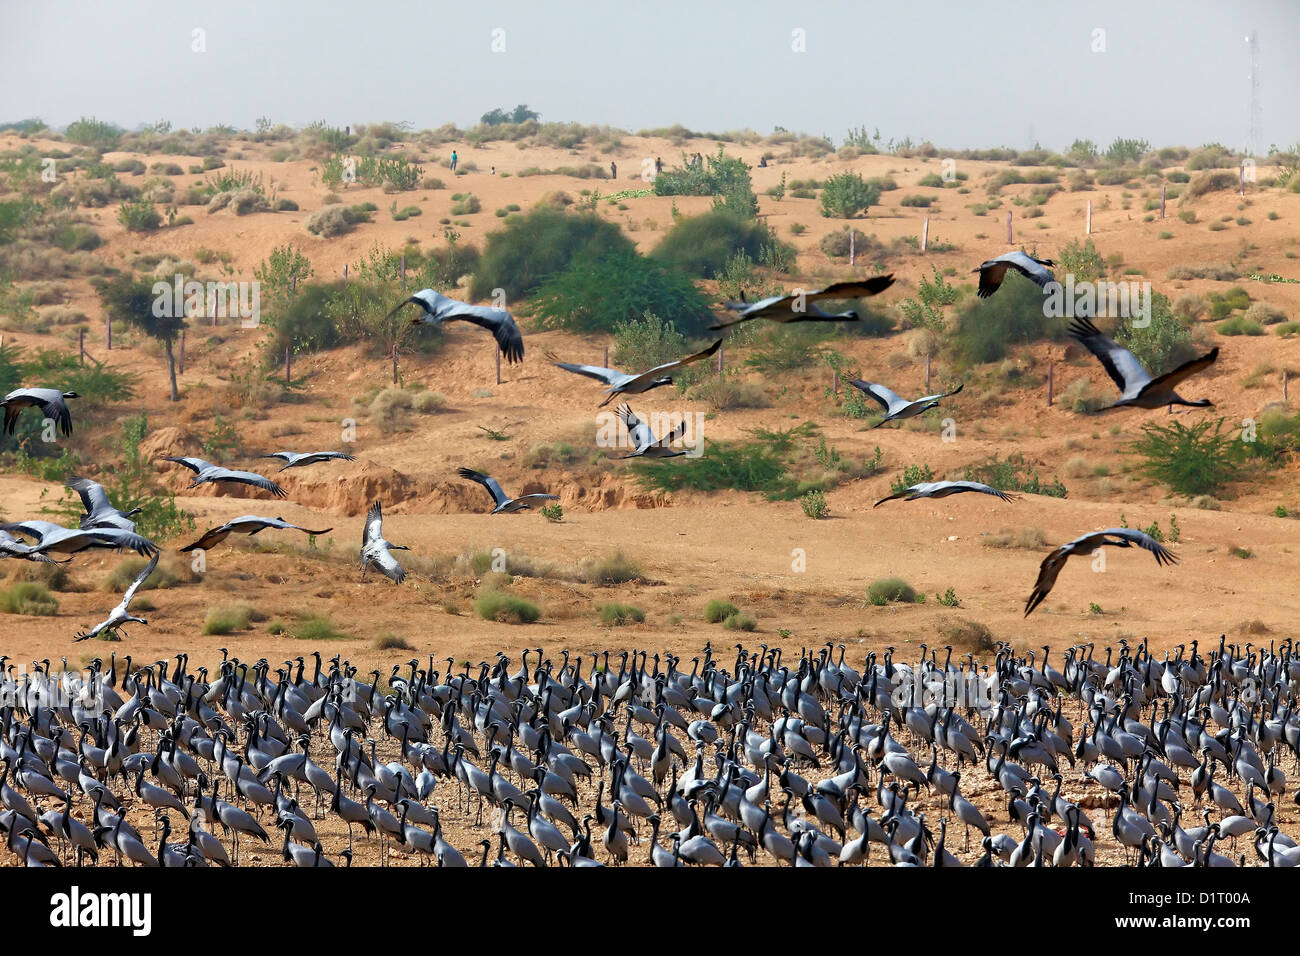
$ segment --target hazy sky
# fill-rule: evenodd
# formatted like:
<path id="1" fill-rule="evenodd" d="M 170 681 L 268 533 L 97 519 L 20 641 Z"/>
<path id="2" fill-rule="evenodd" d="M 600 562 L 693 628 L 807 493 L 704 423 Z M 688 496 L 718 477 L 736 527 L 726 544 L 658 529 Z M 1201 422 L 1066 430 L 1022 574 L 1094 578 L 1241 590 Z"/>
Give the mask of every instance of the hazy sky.
<path id="1" fill-rule="evenodd" d="M 526 102 L 545 119 L 605 123 L 633 130 L 678 122 L 700 130 L 785 127 L 842 140 L 850 127 L 878 128 L 884 137 L 929 139 L 941 146 L 1065 147 L 1077 136 L 1105 145 L 1118 135 L 1145 138 L 1155 145 L 1219 142 L 1241 149 L 1250 133 L 1250 58 L 1246 35 L 1257 30 L 1260 50 L 1260 149 L 1300 138 L 1300 0 L 1087 0 L 892 0 L 798 0 L 613 0 L 609 2 L 386 2 L 382 0 L 151 2 L 140 0 L 0 0 L 0 121 L 38 116 L 57 127 L 89 114 L 129 127 L 164 118 L 180 128 L 228 123 L 250 129 L 259 115 L 298 126 L 322 118 L 335 125 L 406 119 L 418 129 L 449 121 L 470 126 L 486 110 Z M 205 52 L 195 52 L 194 29 L 204 30 Z"/>

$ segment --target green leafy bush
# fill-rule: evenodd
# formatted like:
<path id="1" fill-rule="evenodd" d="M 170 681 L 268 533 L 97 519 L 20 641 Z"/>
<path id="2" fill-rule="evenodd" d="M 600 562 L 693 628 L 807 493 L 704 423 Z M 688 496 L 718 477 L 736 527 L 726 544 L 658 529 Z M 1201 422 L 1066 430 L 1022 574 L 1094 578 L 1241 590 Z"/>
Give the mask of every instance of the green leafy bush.
<path id="1" fill-rule="evenodd" d="M 828 217 L 851 219 L 861 212 L 878 203 L 880 198 L 880 187 L 863 179 L 859 174 L 845 171 L 832 176 L 826 180 L 821 193 L 821 208 L 823 216 Z"/>
<path id="2" fill-rule="evenodd" d="M 644 611 L 634 606 L 618 603 L 603 603 L 598 606 L 598 612 L 601 623 L 606 626 L 621 626 L 631 623 L 642 623 L 645 619 Z"/>
<path id="3" fill-rule="evenodd" d="M 1058 341 L 1065 338 L 1066 318 L 1044 316 L 1044 292 L 1032 282 L 1009 270 L 996 296 L 984 299 L 971 296 L 956 307 L 954 322 L 948 336 L 948 347 L 956 361 L 965 364 L 984 364 L 1004 359 L 1012 347 L 1042 340 Z"/>
<path id="4" fill-rule="evenodd" d="M 489 234 L 471 284 L 470 293 L 474 299 L 488 299 L 496 288 L 502 289 L 509 300 L 521 299 L 533 292 L 547 279 L 562 272 L 575 260 L 598 261 L 609 252 L 633 252 L 635 247 L 616 224 L 609 222 L 590 212 L 569 213 L 550 206 L 538 206 L 527 214 L 507 217 L 503 229 Z"/>
<path id="5" fill-rule="evenodd" d="M 540 610 L 536 605 L 518 596 L 499 590 L 490 588 L 480 591 L 474 602 L 475 612 L 483 619 L 502 623 L 517 624 L 532 623 L 540 619 Z"/>
<path id="6" fill-rule="evenodd" d="M 1141 436 L 1134 442 L 1133 450 L 1144 458 L 1142 472 L 1166 485 L 1174 492 L 1188 496 L 1213 495 L 1240 476 L 1243 443 L 1223 433 L 1224 418 L 1214 420 L 1206 420 L 1189 426 L 1179 422 L 1164 424 L 1149 422 L 1143 426 Z"/>
<path id="7" fill-rule="evenodd" d="M 687 355 L 686 337 L 678 331 L 674 322 L 663 320 L 655 313 L 647 313 L 640 317 L 616 324 L 614 331 L 615 345 L 612 354 L 614 362 L 620 367 L 632 369 L 649 369 Z"/>
<path id="8" fill-rule="evenodd" d="M 903 472 L 891 482 L 891 493 L 899 494 L 915 484 L 933 481 L 934 477 L 928 464 L 910 465 L 905 467 Z"/>
<path id="9" fill-rule="evenodd" d="M 332 238 L 349 232 L 357 223 L 368 221 L 369 217 L 365 212 L 342 204 L 331 204 L 322 207 L 309 215 L 305 221 L 304 226 L 310 233 L 326 238 Z"/>
<path id="10" fill-rule="evenodd" d="M 807 517 L 815 519 L 823 519 L 829 516 L 829 508 L 826 502 L 824 493 L 820 490 L 814 488 L 799 498 L 802 511 Z"/>
<path id="11" fill-rule="evenodd" d="M 703 617 L 706 623 L 720 623 L 729 617 L 738 613 L 736 606 L 730 602 L 720 599 L 715 599 L 708 602 L 705 608 Z"/>
<path id="12" fill-rule="evenodd" d="M 52 616 L 58 613 L 58 601 L 43 584 L 35 581 L 18 581 L 5 588 L 0 590 L 0 612 L 28 616 Z"/>
<path id="13" fill-rule="evenodd" d="M 1193 357 L 1195 353 L 1190 325 L 1175 313 L 1168 297 L 1161 293 L 1153 292 L 1151 296 L 1151 308 L 1150 324 L 1140 328 L 1130 321 L 1121 321 L 1115 326 L 1114 340 L 1131 351 L 1151 374 L 1158 375 Z"/>
<path id="14" fill-rule="evenodd" d="M 157 230 L 160 226 L 163 219 L 152 201 L 142 199 L 137 201 L 121 203 L 117 217 L 119 221 L 129 232 L 147 232 Z"/>
<path id="15" fill-rule="evenodd" d="M 248 628 L 252 617 L 252 611 L 248 604 L 239 603 L 221 606 L 215 606 L 208 609 L 200 632 L 205 635 L 224 635 Z"/>
<path id="16" fill-rule="evenodd" d="M 679 219 L 650 254 L 659 261 L 688 275 L 700 278 L 720 278 L 729 260 L 741 251 L 755 262 L 761 261 L 766 246 L 784 246 L 764 223 L 736 215 L 726 210 L 715 209 L 707 214 Z"/>
<path id="17" fill-rule="evenodd" d="M 633 251 L 607 252 L 597 260 L 579 259 L 572 261 L 565 270 L 545 281 L 534 293 L 532 307 L 542 328 L 563 328 L 580 332 L 613 332 L 647 314 L 672 315 L 685 335 L 701 334 L 713 319 L 707 300 L 683 273 Z"/>
<path id="18" fill-rule="evenodd" d="M 661 171 L 655 178 L 653 185 L 654 193 L 660 196 L 724 196 L 730 193 L 752 193 L 749 167 L 743 160 L 726 156 L 720 145 L 717 154 L 705 157 L 702 165 L 685 165 Z"/>
<path id="19" fill-rule="evenodd" d="M 917 592 L 903 579 L 896 577 L 887 577 L 875 581 L 868 587 L 867 598 L 870 604 L 877 606 L 883 606 L 891 602 L 900 603 L 917 603 Z"/>
<path id="20" fill-rule="evenodd" d="M 83 117 L 69 124 L 63 136 L 68 142 L 102 151 L 115 150 L 121 141 L 123 130 L 113 124 L 92 118 Z"/>
<path id="21" fill-rule="evenodd" d="M 1037 470 L 1028 464 L 1020 452 L 1013 452 L 1005 459 L 1001 459 L 996 455 L 977 465 L 966 467 L 964 480 L 981 482 L 1004 491 L 1019 492 L 1059 498 L 1066 498 L 1069 492 L 1058 476 L 1053 476 L 1052 483 L 1043 483 Z"/>

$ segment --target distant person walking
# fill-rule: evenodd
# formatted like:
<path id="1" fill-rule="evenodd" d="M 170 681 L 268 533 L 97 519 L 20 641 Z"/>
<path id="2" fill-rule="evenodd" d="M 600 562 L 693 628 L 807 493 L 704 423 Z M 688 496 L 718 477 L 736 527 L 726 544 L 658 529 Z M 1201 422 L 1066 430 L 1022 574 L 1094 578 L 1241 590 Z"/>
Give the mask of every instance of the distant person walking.
<path id="1" fill-rule="evenodd" d="M 611 161 L 610 166 L 611 179 L 617 179 L 617 166 L 615 161 Z"/>
<path id="2" fill-rule="evenodd" d="M 451 172 L 455 173 L 458 161 L 458 153 L 453 149 L 450 159 L 450 168 Z"/>
<path id="3" fill-rule="evenodd" d="M 655 159 L 655 168 L 656 176 L 662 172 L 662 162 L 661 158 L 657 156 Z"/>

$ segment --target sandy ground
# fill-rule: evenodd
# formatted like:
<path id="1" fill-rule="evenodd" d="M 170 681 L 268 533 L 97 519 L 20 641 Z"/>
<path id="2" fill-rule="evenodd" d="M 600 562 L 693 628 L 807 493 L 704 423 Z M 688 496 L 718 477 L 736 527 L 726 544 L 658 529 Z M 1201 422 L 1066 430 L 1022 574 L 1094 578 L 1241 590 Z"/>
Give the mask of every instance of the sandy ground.
<path id="1" fill-rule="evenodd" d="M 797 649 L 844 642 L 859 669 L 866 651 L 892 646 L 907 660 L 944 641 L 945 627 L 969 617 L 1020 649 L 1050 645 L 1055 659 L 1072 643 L 1148 640 L 1157 651 L 1220 636 L 1266 644 L 1293 636 L 1300 609 L 1296 522 L 1272 516 L 1277 505 L 1300 509 L 1295 462 L 1210 511 L 1168 500 L 1161 488 L 1137 476 L 1125 450 L 1144 422 L 1168 420 L 1164 412 L 1126 411 L 1095 418 L 1046 405 L 1043 387 L 999 389 L 994 399 L 973 383 L 944 406 L 958 423 L 955 443 L 918 424 L 867 430 L 859 422 L 830 414 L 828 369 L 807 369 L 766 382 L 770 407 L 709 414 L 705 434 L 710 441 L 735 439 L 756 426 L 787 427 L 810 418 L 843 456 L 861 461 L 880 446 L 885 470 L 828 493 L 831 519 L 813 523 L 794 502 L 769 502 L 754 494 L 666 495 L 645 489 L 592 441 L 599 386 L 552 369 L 542 357 L 550 349 L 570 361 L 599 361 L 607 339 L 527 332 L 528 361 L 494 381 L 493 351 L 479 329 L 452 328 L 436 361 L 416 355 L 404 359 L 404 376 L 446 396 L 447 411 L 414 419 L 412 429 L 387 434 L 358 417 L 354 462 L 314 466 L 286 480 L 291 503 L 185 492 L 188 473 L 164 464 L 159 469 L 202 530 L 250 510 L 333 531 L 311 552 L 300 537 L 281 536 L 283 549 L 256 549 L 234 539 L 213 550 L 197 582 L 148 594 L 156 606 L 123 644 L 72 644 L 73 632 L 102 618 L 117 598 L 99 587 L 117 556 L 81 555 L 54 617 L 0 616 L 0 651 L 14 661 L 67 657 L 71 663 L 113 651 L 152 661 L 183 651 L 210 665 L 224 646 L 242 659 L 279 661 L 310 651 L 305 642 L 269 633 L 267 624 L 309 608 L 326 614 L 344 636 L 326 649 L 383 674 L 412 657 L 477 661 L 542 645 L 550 657 L 624 646 L 696 656 L 706 641 L 730 648 L 738 634 L 701 620 L 706 601 L 726 597 L 758 621 L 743 641 Z M 272 163 L 254 143 L 229 166 L 261 172 L 302 210 L 237 217 L 190 209 L 197 223 L 144 236 L 124 234 L 110 209 L 89 211 L 108 242 L 96 254 L 119 266 L 147 251 L 191 259 L 200 247 L 228 252 L 236 276 L 246 277 L 274 246 L 291 240 L 312 259 L 317 276 L 337 274 L 377 243 L 439 242 L 453 191 L 473 191 L 483 201 L 461 241 L 477 243 L 500 223 L 492 211 L 513 201 L 527 209 L 546 191 L 639 188 L 640 157 L 658 155 L 673 163 L 683 150 L 662 141 L 629 139 L 614 154 L 457 145 L 480 171 L 455 178 L 437 169 L 449 188 L 400 196 L 425 210 L 421 218 L 393 223 L 382 191 L 349 187 L 346 202 L 376 201 L 376 221 L 336 240 L 317 239 L 301 226 L 325 195 L 308 162 Z M 140 400 L 113 413 L 148 407 L 158 454 L 198 453 L 192 438 L 219 412 L 237 422 L 245 452 L 231 467 L 259 467 L 253 455 L 280 448 L 337 448 L 343 421 L 358 415 L 352 399 L 385 380 L 387 362 L 354 349 L 300 358 L 294 366 L 308 400 L 259 410 L 232 408 L 227 387 L 263 334 L 229 327 L 191 331 L 181 404 L 165 402 L 165 371 L 157 350 L 128 337 L 107 353 L 92 323 L 91 352 L 140 376 Z M 1165 294 L 1227 288 L 1223 283 L 1168 281 L 1171 266 L 1241 258 L 1242 269 L 1294 275 L 1300 194 L 1250 190 L 1249 225 L 1211 233 L 1205 223 L 1239 211 L 1236 194 L 1215 193 L 1192 204 L 1198 219 L 1144 222 L 1140 192 L 1126 211 L 1120 186 L 1052 196 L 1041 219 L 1016 222 L 1016 241 L 1047 255 L 1083 232 L 1084 206 L 1093 201 L 1093 237 L 1104 256 L 1118 253 Z M 957 251 L 891 261 L 900 282 L 884 299 L 909 295 L 930 264 L 964 273 L 1005 248 L 1005 209 L 1027 186 L 1006 187 L 1003 209 L 978 217 L 967 207 L 984 199 L 979 175 L 1003 164 L 963 163 L 971 194 L 913 186 L 941 162 L 872 155 L 849 162 L 798 160 L 753 169 L 755 189 L 846 169 L 894 177 L 901 187 L 855 226 L 882 239 L 918 234 L 928 214 L 931 240 L 956 243 Z M 604 588 L 549 578 L 519 577 L 511 589 L 539 603 L 543 618 L 529 627 L 482 621 L 471 612 L 476 577 L 452 562 L 463 551 L 498 548 L 565 568 L 622 549 L 650 581 Z M 1026 621 L 1022 608 L 1046 549 L 993 549 L 983 537 L 998 531 L 1040 527 L 1051 545 L 1121 522 L 1167 526 L 1171 512 L 1181 525 L 1180 566 L 1161 570 L 1145 553 L 1111 552 L 1103 575 L 1076 558 L 1043 606 Z M 1070 487 L 1068 499 L 1028 496 L 1014 505 L 974 496 L 871 507 L 905 465 L 927 462 L 939 477 L 1012 450 Z M 1221 360 L 1190 389 L 1215 401 L 1214 415 L 1238 423 L 1281 399 L 1280 369 L 1300 369 L 1300 338 L 1221 338 L 1206 324 L 1206 341 L 1222 346 Z M 820 217 L 817 201 L 761 197 L 762 213 L 800 252 L 798 280 L 849 275 L 817 250 L 817 239 L 844 223 Z M 360 576 L 353 560 L 367 503 L 384 499 L 387 538 L 410 546 L 423 563 L 402 588 Z M 924 375 L 902 336 L 836 342 L 869 377 L 919 395 Z M 549 490 L 562 496 L 564 520 L 482 514 L 487 495 L 453 474 L 460 464 L 488 469 L 512 492 Z M 599 208 L 648 250 L 671 224 L 671 199 L 646 196 Z M 12 473 L 0 476 L 0 513 L 7 520 L 36 515 L 57 486 Z M 501 172 L 612 159 L 620 163 L 619 183 L 554 176 L 502 177 Z M 930 596 L 924 605 L 873 607 L 863 599 L 870 581 L 897 574 Z M 250 629 L 219 637 L 199 633 L 210 606 L 246 601 L 258 612 Z M 576 443 L 585 453 L 574 465 L 538 471 L 525 463 L 533 448 L 556 441 Z M 1056 393 L 1083 375 L 1108 395 L 1112 387 L 1097 364 L 1059 356 Z M 611 599 L 643 607 L 647 622 L 618 629 L 600 626 L 595 606 Z M 1241 281 L 1253 297 L 1297 314 L 1300 286 Z M 71 441 L 89 461 L 116 430 L 110 413 Z M 6 330 L 2 341 L 30 348 L 55 344 L 55 337 Z M 88 286 L 70 282 L 72 306 L 103 316 Z M 709 412 L 704 405 L 652 394 L 651 409 Z M 929 211 L 899 207 L 899 198 L 917 191 L 942 197 Z M 1015 354 L 1041 376 L 1048 350 L 1035 346 Z M 374 640 L 390 631 L 414 649 L 380 652 Z M 476 426 L 510 424 L 510 441 L 489 442 Z M 483 836 L 447 819 L 463 851 Z M 707 208 L 709 199 L 677 199 L 684 214 Z M 946 609 L 935 598 L 951 586 L 962 606 Z M 727 147 L 755 164 L 763 147 Z M 1253 388 L 1243 381 L 1265 364 L 1274 368 Z M 712 153 L 714 145 L 700 140 L 683 149 Z"/>

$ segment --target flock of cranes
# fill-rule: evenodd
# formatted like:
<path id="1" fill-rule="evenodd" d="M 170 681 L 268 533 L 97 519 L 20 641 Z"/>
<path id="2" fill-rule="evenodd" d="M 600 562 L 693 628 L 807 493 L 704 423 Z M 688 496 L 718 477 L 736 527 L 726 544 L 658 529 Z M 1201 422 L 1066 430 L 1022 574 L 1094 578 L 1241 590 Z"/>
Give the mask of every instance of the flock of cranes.
<path id="1" fill-rule="evenodd" d="M 633 648 L 547 658 L 542 648 L 473 665 L 414 660 L 362 676 L 348 660 L 242 661 L 229 655 L 192 671 L 187 653 L 142 665 L 130 658 L 93 661 L 70 681 L 44 660 L 24 674 L 0 656 L 0 857 L 26 865 L 223 866 L 275 862 L 310 868 L 407 859 L 438 866 L 718 865 L 1067 867 L 1126 862 L 1144 866 L 1297 866 L 1300 848 L 1283 823 L 1295 819 L 1293 775 L 1300 769 L 1300 656 L 1289 641 L 1277 647 L 1237 646 L 1222 638 L 1204 655 L 1195 640 L 1157 658 L 1144 643 L 1106 648 L 1102 661 L 1091 644 L 1068 647 L 1056 660 L 1001 643 L 988 664 L 925 645 L 913 661 L 869 652 L 860 673 L 832 643 L 788 659 L 779 648 L 737 646 L 724 659 L 709 645 L 689 661 Z"/>
<path id="2" fill-rule="evenodd" d="M 623 652 L 620 662 L 538 658 L 510 673 L 506 656 L 460 673 L 410 660 L 410 673 L 364 682 L 338 657 L 306 678 L 303 657 L 273 666 L 224 656 L 213 672 L 188 670 L 188 655 L 138 668 L 96 661 L 72 697 L 51 698 L 51 662 L 19 677 L 0 656 L 0 826 L 8 851 L 28 866 L 101 859 L 162 866 L 229 865 L 239 860 L 239 844 L 282 828 L 281 859 L 297 867 L 351 863 L 357 826 L 387 861 L 390 848 L 441 866 L 622 863 L 639 854 L 654 866 L 772 861 L 794 865 L 961 865 L 947 827 L 982 834 L 976 866 L 1089 865 L 1110 841 L 1145 865 L 1234 865 L 1253 855 L 1225 856 L 1214 848 L 1250 838 L 1255 859 L 1273 867 L 1300 864 L 1300 847 L 1280 829 L 1274 799 L 1288 794 L 1280 762 L 1300 758 L 1300 659 L 1290 646 L 1240 649 L 1221 640 L 1217 651 L 1157 660 L 1144 646 L 1106 648 L 1104 665 L 1089 646 L 1068 648 L 1061 671 L 1003 644 L 990 665 L 923 654 L 915 664 L 869 654 L 861 675 L 830 647 L 784 663 L 780 649 L 738 650 L 730 668 L 707 647 L 687 674 L 676 657 Z M 75 635 L 79 642 L 148 623 L 129 612 L 132 600 L 158 565 L 160 550 L 92 479 L 73 476 L 67 481 L 85 507 L 76 529 L 33 519 L 0 525 L 0 558 L 62 563 L 88 548 L 138 552 L 149 559 L 104 621 Z M 1122 392 L 1114 406 L 1210 405 L 1181 398 L 1176 387 L 1217 360 L 1218 348 L 1154 379 L 1127 350 L 1079 317 L 1068 332 L 1094 354 Z M 874 296 L 895 282 L 887 275 L 726 306 L 742 322 L 856 321 L 856 311 L 826 312 L 819 301 Z M 507 310 L 460 303 L 430 289 L 405 299 L 423 310 L 414 322 L 470 321 L 490 332 L 509 363 L 523 361 L 523 337 Z M 1025 615 L 1044 601 L 1069 557 L 1107 546 L 1145 548 L 1164 566 L 1178 557 L 1139 530 L 1105 529 L 1063 544 L 1043 559 Z M 638 373 L 563 362 L 554 365 L 608 386 L 602 404 L 673 383 L 673 372 L 716 354 L 720 339 L 701 351 Z M 376 501 L 365 516 L 359 565 L 401 584 L 406 577 Z M 20 387 L 0 401 L 10 435 L 23 408 L 34 408 L 71 436 L 70 392 Z M 1010 268 L 1047 288 L 1053 263 L 1013 251 L 980 265 L 979 296 L 994 295 Z M 657 438 L 628 404 L 617 408 L 635 457 L 677 457 L 686 422 Z M 190 485 L 233 483 L 288 497 L 275 479 L 186 456 L 164 457 L 195 473 Z M 921 415 L 963 388 L 908 401 L 878 382 L 850 381 L 884 410 L 880 425 Z M 210 529 L 180 551 L 207 550 L 233 535 L 278 530 L 327 533 L 251 513 Z M 1068 781 L 1114 794 L 1109 836 L 1065 792 L 1064 764 L 1088 768 Z M 972 481 L 921 482 L 875 503 L 979 492 L 1012 504 L 1018 496 Z M 457 474 L 489 491 L 493 514 L 517 512 L 558 496 L 538 492 L 511 498 L 484 472 L 460 467 Z M 453 847 L 443 823 L 483 825 L 486 805 L 494 808 L 493 838 Z M 339 451 L 278 452 L 281 471 L 355 457 Z M 980 785 L 1005 792 L 1007 828 L 994 833 L 992 805 L 969 799 Z M 1180 817 L 1207 798 L 1228 817 L 1184 830 Z M 152 840 L 127 820 L 128 808 L 154 814 Z M 318 837 L 320 827 L 347 827 L 347 849 Z M 172 841 L 174 820 L 188 819 L 185 841 Z M 1063 710 L 1077 706 L 1078 733 Z"/>

